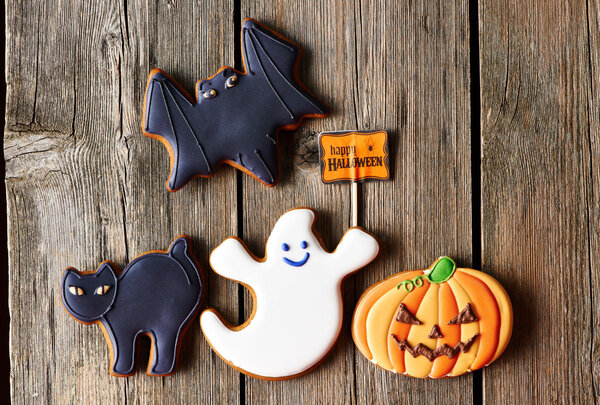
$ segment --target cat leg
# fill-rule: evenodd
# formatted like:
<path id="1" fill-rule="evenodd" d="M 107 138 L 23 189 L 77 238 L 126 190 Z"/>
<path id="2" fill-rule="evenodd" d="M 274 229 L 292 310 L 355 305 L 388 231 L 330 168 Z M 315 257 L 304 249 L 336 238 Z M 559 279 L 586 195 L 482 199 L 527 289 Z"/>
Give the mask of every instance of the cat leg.
<path id="1" fill-rule="evenodd" d="M 113 349 L 113 361 L 111 373 L 118 376 L 130 375 L 134 372 L 135 360 L 135 350 L 136 334 L 132 332 L 122 332 L 114 334 L 114 338 L 112 339 Z"/>
<path id="2" fill-rule="evenodd" d="M 173 373 L 175 368 L 175 361 L 177 354 L 177 342 L 178 330 L 172 331 L 161 331 L 161 335 L 152 334 L 153 348 L 153 356 L 150 360 L 149 369 L 148 373 L 152 375 L 167 375 Z"/>

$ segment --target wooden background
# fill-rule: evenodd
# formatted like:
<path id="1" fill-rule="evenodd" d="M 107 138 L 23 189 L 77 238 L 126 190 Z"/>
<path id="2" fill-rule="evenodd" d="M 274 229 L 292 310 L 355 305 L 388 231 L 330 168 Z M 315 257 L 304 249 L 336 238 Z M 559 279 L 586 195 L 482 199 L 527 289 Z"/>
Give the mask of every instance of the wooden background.
<path id="1" fill-rule="evenodd" d="M 385 1 L 147 0 L 76 1 L 8 0 L 6 6 L 6 118 L 4 143 L 8 213 L 11 392 L 13 403 L 342 403 L 346 404 L 447 403 L 596 403 L 600 376 L 600 275 L 598 253 L 600 249 L 600 0 Z M 208 253 L 227 236 L 238 235 L 260 256 L 273 223 L 285 210 L 298 206 L 313 206 L 320 214 L 317 227 L 332 249 L 349 225 L 349 186 L 320 184 L 315 140 L 320 130 L 388 129 L 393 167 L 393 180 L 362 186 L 361 224 L 383 241 L 384 255 L 344 284 L 345 322 L 338 344 L 318 370 L 288 382 L 266 382 L 237 374 L 210 350 L 195 320 L 184 340 L 177 374 L 168 378 L 150 378 L 142 370 L 128 378 L 109 377 L 108 347 L 98 327 L 80 325 L 67 316 L 59 301 L 59 277 L 67 265 L 90 271 L 106 258 L 123 266 L 142 251 L 167 247 L 174 236 L 185 232 L 193 237 L 194 249 L 211 281 L 208 302 L 233 321 L 243 321 L 252 308 L 249 294 L 237 284 L 216 277 L 208 265 Z M 305 121 L 295 133 L 281 136 L 282 181 L 272 190 L 228 167 L 211 179 L 197 179 L 176 193 L 168 193 L 163 185 L 169 170 L 168 155 L 160 143 L 141 136 L 142 102 L 148 71 L 159 66 L 189 88 L 224 65 L 240 65 L 239 29 L 242 18 L 251 16 L 299 43 L 304 51 L 300 73 L 308 87 L 333 108 L 332 117 Z M 460 378 L 436 381 L 397 376 L 373 366 L 354 348 L 348 325 L 357 297 L 368 285 L 403 270 L 426 267 L 440 255 L 452 255 L 460 265 L 480 268 L 499 279 L 509 292 L 515 309 L 514 334 L 505 354 L 489 368 Z M 147 360 L 147 341 L 139 363 Z"/>

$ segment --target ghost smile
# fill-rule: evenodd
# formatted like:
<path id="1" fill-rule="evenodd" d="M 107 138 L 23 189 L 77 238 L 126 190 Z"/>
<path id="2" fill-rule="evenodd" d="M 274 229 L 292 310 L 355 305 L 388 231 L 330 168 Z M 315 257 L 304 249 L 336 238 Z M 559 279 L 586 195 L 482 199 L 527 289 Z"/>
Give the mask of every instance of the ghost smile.
<path id="1" fill-rule="evenodd" d="M 294 261 L 285 257 L 283 257 L 283 261 L 287 264 L 296 267 L 300 267 L 304 265 L 308 260 L 310 256 L 310 255 L 307 251 L 305 255 L 305 256 L 302 260 L 298 261 Z"/>

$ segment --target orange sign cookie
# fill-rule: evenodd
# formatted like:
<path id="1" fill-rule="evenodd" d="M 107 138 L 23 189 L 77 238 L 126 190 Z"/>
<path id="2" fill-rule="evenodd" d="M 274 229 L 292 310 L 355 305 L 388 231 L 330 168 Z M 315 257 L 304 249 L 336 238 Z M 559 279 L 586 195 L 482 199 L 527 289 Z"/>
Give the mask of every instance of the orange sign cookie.
<path id="1" fill-rule="evenodd" d="M 386 180 L 390 177 L 389 170 L 387 146 L 387 135 L 386 131 L 366 132 L 354 131 L 352 132 L 323 132 L 319 138 L 319 145 L 321 164 L 322 181 L 326 183 L 372 180 Z"/>
<path id="2" fill-rule="evenodd" d="M 363 293 L 356 307 L 352 323 L 352 336 L 361 353 L 378 366 L 390 371 L 423 378 L 437 378 L 457 376 L 486 366 L 498 358 L 508 344 L 512 330 L 512 307 L 506 291 L 494 278 L 480 271 L 457 267 L 453 260 L 442 256 L 428 269 L 400 273 L 372 286 Z"/>

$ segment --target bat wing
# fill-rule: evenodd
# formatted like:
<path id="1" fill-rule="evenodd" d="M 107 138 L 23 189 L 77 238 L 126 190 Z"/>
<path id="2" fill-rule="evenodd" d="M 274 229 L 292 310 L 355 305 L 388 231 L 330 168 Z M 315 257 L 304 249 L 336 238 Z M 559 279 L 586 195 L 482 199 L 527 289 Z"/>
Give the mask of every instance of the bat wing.
<path id="1" fill-rule="evenodd" d="M 150 73 L 145 100 L 144 134 L 160 140 L 168 149 L 171 159 L 171 170 L 166 187 L 171 191 L 177 190 L 195 176 L 211 176 L 221 162 L 227 162 L 245 171 L 267 185 L 272 186 L 278 179 L 278 155 L 276 138 L 279 129 L 295 129 L 304 116 L 322 117 L 328 114 L 327 107 L 314 98 L 297 79 L 296 69 L 300 55 L 298 46 L 274 32 L 252 20 L 244 20 L 242 31 L 242 46 L 245 69 L 244 73 L 225 67 L 209 78 L 197 83 L 197 100 L 193 100 L 163 71 L 156 69 Z M 228 80 L 235 75 L 238 81 L 232 83 Z"/>
<path id="2" fill-rule="evenodd" d="M 300 54 L 300 50 L 297 45 L 253 20 L 247 18 L 242 25 L 242 40 L 244 64 L 248 75 L 255 76 L 263 79 L 262 88 L 272 91 L 283 110 L 287 119 L 286 126 L 293 126 L 298 123 L 303 116 L 324 116 L 328 114 L 328 108 L 312 96 L 296 78 L 296 69 Z"/>
<path id="3" fill-rule="evenodd" d="M 168 149 L 171 159 L 171 170 L 167 184 L 167 188 L 172 191 L 179 189 L 193 177 L 198 175 L 207 176 L 211 174 L 211 167 L 202 144 L 200 130 L 194 123 L 201 111 L 190 100 L 174 81 L 162 71 L 155 69 L 150 75 L 146 92 L 144 132 L 149 136 L 159 139 Z"/>

